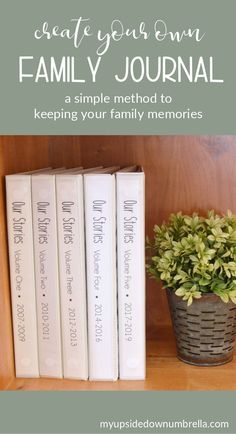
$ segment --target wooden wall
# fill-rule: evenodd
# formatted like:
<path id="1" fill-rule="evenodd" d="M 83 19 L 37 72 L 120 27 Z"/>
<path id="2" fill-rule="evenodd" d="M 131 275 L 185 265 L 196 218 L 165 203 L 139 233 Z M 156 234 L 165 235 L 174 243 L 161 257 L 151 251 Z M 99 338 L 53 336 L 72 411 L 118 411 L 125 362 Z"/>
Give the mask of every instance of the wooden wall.
<path id="1" fill-rule="evenodd" d="M 0 171 L 1 176 L 0 207 L 0 244 L 0 264 L 1 268 L 0 283 L 0 341 L 5 343 L 2 347 L 9 355 L 7 362 L 9 366 L 8 371 L 12 373 L 12 351 L 9 342 L 11 331 L 9 318 L 10 304 L 6 247 L 5 205 L 4 190 L 4 174 L 25 170 L 29 170 L 50 165 L 73 167 L 80 164 L 86 167 L 97 165 L 121 165 L 138 164 L 142 165 L 146 174 L 146 233 L 151 235 L 153 225 L 167 219 L 170 213 L 180 211 L 190 213 L 195 210 L 203 213 L 208 209 L 214 208 L 218 211 L 224 212 L 229 209 L 236 213 L 236 136 L 17 136 L 0 137 Z M 158 324 L 170 323 L 165 294 L 155 282 L 147 281 L 147 326 L 149 336 L 155 337 L 158 332 Z M 6 372 L 6 357 L 0 356 L 0 390 L 1 388 L 1 372 Z"/>

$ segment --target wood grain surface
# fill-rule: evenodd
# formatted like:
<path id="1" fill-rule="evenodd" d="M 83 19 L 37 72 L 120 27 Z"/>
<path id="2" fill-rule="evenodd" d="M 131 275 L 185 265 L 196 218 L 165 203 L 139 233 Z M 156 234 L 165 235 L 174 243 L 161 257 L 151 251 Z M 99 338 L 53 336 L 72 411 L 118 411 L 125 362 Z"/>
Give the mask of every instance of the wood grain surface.
<path id="1" fill-rule="evenodd" d="M 162 327 L 158 326 L 158 338 L 147 342 L 147 376 L 145 381 L 123 381 L 119 380 L 115 382 L 98 382 L 50 379 L 45 378 L 37 379 L 13 379 L 8 386 L 8 390 L 108 390 L 207 390 L 236 390 L 236 378 L 235 374 L 236 368 L 236 357 L 228 364 L 216 367 L 198 367 L 189 365 L 177 360 L 173 333 L 170 326 Z"/>

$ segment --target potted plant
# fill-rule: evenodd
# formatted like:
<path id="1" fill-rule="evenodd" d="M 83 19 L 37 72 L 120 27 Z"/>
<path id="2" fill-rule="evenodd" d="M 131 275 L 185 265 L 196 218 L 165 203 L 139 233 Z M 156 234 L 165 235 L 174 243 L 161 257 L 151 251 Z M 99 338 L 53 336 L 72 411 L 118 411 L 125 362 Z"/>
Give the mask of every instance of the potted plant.
<path id="1" fill-rule="evenodd" d="M 166 291 L 176 338 L 178 358 L 185 362 L 204 366 L 217 365 L 229 362 L 233 357 L 236 329 L 236 217 L 230 212 L 225 215 L 219 215 L 210 210 L 205 218 L 195 213 L 190 216 L 179 213 L 171 215 L 168 223 L 154 227 L 154 236 L 152 240 L 148 240 L 147 246 L 152 249 L 152 256 L 148 261 L 147 269 L 150 277 L 161 280 Z"/>

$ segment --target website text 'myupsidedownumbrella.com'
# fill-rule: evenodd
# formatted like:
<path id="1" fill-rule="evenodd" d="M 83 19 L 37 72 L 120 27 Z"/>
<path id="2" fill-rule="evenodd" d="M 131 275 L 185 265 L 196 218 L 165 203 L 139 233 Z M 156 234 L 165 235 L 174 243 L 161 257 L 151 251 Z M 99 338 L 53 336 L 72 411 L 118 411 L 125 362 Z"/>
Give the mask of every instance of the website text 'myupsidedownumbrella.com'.
<path id="1" fill-rule="evenodd" d="M 200 419 L 196 420 L 184 420 L 186 419 L 170 421 L 162 420 L 147 419 L 143 420 L 135 419 L 131 419 L 127 420 L 112 420 L 100 421 L 98 427 L 101 432 L 109 430 L 112 432 L 116 431 L 135 429 L 139 432 L 139 430 L 153 430 L 153 432 L 159 432 L 159 430 L 170 430 L 183 429 L 187 434 L 189 429 L 194 430 L 206 430 L 214 432 L 219 431 L 220 434 L 224 433 L 229 432 L 230 426 L 229 421 L 224 421 L 210 420 L 208 421 Z"/>

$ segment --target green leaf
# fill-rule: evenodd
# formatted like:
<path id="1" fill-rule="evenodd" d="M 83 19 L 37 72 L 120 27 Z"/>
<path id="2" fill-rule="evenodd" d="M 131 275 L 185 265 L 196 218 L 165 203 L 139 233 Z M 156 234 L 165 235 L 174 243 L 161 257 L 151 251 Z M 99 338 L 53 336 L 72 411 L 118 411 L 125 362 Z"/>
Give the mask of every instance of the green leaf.
<path id="1" fill-rule="evenodd" d="M 222 259 L 223 258 L 230 256 L 230 251 L 228 251 L 222 255 Z"/>
<path id="2" fill-rule="evenodd" d="M 219 295 L 222 301 L 226 303 L 228 303 L 229 299 L 229 295 L 226 293 L 220 293 Z"/>
<path id="3" fill-rule="evenodd" d="M 221 264 L 220 260 L 218 258 L 214 263 L 214 269 L 216 270 L 220 268 Z"/>
<path id="4" fill-rule="evenodd" d="M 175 294 L 178 296 L 184 296 L 186 292 L 186 290 L 182 287 L 181 287 L 179 288 L 175 291 Z"/>
<path id="5" fill-rule="evenodd" d="M 191 261 L 195 262 L 199 262 L 199 260 L 195 255 L 191 255 L 188 257 L 192 260 Z"/>
<path id="6" fill-rule="evenodd" d="M 191 296 L 189 296 L 187 304 L 187 306 L 190 306 L 191 305 L 193 301 L 193 297 Z"/>
<path id="7" fill-rule="evenodd" d="M 181 276 L 178 274 L 174 276 L 174 281 L 177 281 L 182 279 L 182 276 Z"/>
<path id="8" fill-rule="evenodd" d="M 210 279 L 205 279 L 203 278 L 199 280 L 199 285 L 204 286 L 209 285 L 210 281 Z"/>

